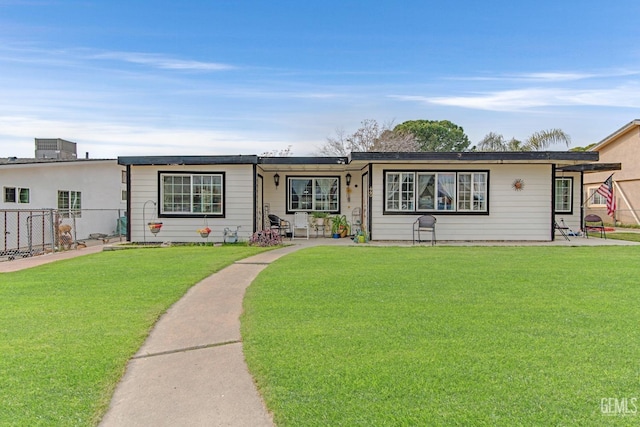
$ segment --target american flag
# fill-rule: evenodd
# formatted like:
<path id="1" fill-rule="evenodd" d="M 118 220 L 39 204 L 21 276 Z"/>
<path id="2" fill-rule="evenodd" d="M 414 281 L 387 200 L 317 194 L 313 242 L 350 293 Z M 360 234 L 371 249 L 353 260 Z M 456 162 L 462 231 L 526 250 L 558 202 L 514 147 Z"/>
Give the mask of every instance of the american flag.
<path id="1" fill-rule="evenodd" d="M 612 217 L 616 209 L 616 204 L 613 192 L 613 182 L 612 178 L 613 174 L 597 189 L 597 193 L 603 196 L 606 200 L 607 214 Z"/>

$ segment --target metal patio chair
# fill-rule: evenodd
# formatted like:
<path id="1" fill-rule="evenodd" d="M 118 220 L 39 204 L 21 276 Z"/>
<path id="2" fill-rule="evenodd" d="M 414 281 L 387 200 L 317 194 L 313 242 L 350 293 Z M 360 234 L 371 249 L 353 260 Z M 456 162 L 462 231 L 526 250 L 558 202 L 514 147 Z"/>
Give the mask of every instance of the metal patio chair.
<path id="1" fill-rule="evenodd" d="M 277 230 L 279 234 L 283 237 L 292 237 L 291 230 L 291 223 L 288 221 L 281 218 L 274 214 L 269 214 L 268 216 L 270 224 L 269 228 L 273 230 Z"/>
<path id="2" fill-rule="evenodd" d="M 431 246 L 435 245 L 436 241 L 436 233 L 435 229 L 437 220 L 434 216 L 430 215 L 423 215 L 418 218 L 413 224 L 413 243 L 415 244 L 416 240 L 419 244 L 422 241 L 421 236 L 421 232 L 431 232 Z"/>
<path id="3" fill-rule="evenodd" d="M 584 227 L 585 237 L 589 238 L 588 233 L 589 231 L 600 232 L 600 237 L 606 239 L 606 234 L 604 224 L 602 218 L 599 216 L 594 214 L 590 214 L 584 217 Z"/>

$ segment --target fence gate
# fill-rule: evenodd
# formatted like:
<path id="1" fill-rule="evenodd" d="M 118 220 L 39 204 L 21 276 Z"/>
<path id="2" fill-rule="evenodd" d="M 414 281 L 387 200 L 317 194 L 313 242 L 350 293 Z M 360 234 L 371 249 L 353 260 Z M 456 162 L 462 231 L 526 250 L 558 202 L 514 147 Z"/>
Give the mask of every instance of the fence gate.
<path id="1" fill-rule="evenodd" d="M 38 255 L 48 252 L 54 251 L 57 245 L 56 239 L 57 237 L 54 232 L 55 226 L 55 210 L 49 209 L 42 210 L 0 210 L 0 261 L 11 260 L 17 258 Z"/>

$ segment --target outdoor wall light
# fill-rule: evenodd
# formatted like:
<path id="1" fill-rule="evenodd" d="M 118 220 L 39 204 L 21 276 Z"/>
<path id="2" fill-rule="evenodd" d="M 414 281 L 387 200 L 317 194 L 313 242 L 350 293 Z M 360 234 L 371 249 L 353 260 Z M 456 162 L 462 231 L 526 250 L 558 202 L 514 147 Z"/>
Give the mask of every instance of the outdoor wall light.
<path id="1" fill-rule="evenodd" d="M 347 173 L 345 177 L 346 181 L 346 185 L 349 186 L 351 182 L 351 179 L 352 177 L 350 173 Z"/>
<path id="2" fill-rule="evenodd" d="M 274 183 L 276 187 L 276 189 L 278 188 L 280 181 L 280 177 L 278 173 L 276 173 L 273 178 L 274 178 Z"/>

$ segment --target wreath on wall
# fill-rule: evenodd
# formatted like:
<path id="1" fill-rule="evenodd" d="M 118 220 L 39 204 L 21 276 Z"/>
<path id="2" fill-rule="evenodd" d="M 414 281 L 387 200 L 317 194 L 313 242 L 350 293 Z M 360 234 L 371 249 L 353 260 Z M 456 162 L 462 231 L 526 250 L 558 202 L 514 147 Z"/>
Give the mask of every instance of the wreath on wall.
<path id="1" fill-rule="evenodd" d="M 512 188 L 516 191 L 520 191 L 524 189 L 525 184 L 523 180 L 519 178 L 516 178 L 512 184 Z"/>

